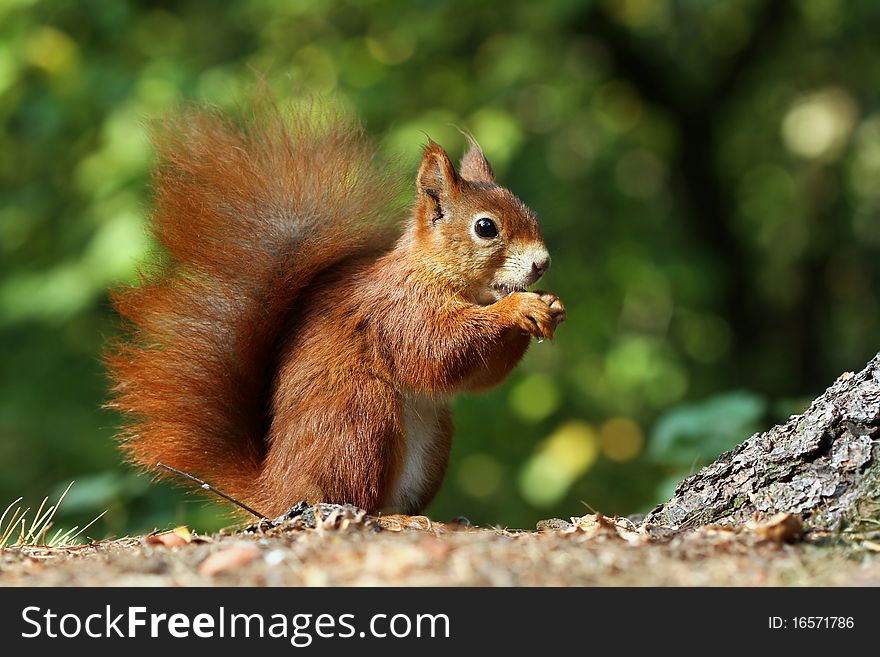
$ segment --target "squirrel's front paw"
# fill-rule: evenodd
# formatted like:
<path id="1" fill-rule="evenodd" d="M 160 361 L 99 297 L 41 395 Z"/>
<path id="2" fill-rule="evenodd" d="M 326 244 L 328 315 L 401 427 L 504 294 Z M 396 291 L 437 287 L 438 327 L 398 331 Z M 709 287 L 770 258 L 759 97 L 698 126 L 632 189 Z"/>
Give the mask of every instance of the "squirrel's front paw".
<path id="1" fill-rule="evenodd" d="M 558 324 L 565 320 L 565 309 L 557 296 L 550 293 L 521 292 L 514 294 L 517 303 L 516 324 L 533 337 L 541 339 L 551 339 Z"/>
<path id="2" fill-rule="evenodd" d="M 548 306 L 555 322 L 554 328 L 566 320 L 567 315 L 563 304 L 557 295 L 549 292 L 537 291 L 536 293 L 541 296 L 540 297 Z"/>

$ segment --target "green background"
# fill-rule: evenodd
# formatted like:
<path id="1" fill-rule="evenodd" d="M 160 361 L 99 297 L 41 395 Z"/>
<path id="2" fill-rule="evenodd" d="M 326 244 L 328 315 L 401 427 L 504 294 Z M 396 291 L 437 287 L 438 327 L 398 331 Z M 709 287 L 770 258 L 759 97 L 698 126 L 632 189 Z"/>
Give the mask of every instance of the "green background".
<path id="1" fill-rule="evenodd" d="M 501 179 L 540 214 L 554 263 L 542 286 L 561 295 L 570 313 L 555 342 L 535 345 L 507 383 L 485 395 L 456 402 L 457 438 L 446 483 L 429 513 L 438 520 L 463 515 L 481 524 L 531 528 L 540 517 L 581 515 L 591 507 L 612 515 L 642 512 L 669 495 L 675 482 L 751 433 L 798 411 L 842 371 L 859 368 L 878 349 L 880 266 L 880 4 L 871 1 L 731 2 L 688 0 L 493 2 L 239 1 L 135 2 L 131 0 L 2 0 L 0 15 L 0 510 L 21 494 L 31 504 L 77 480 L 59 520 L 73 525 L 109 509 L 89 534 L 99 538 L 184 523 L 204 532 L 229 521 L 216 507 L 122 467 L 111 440 L 119 418 L 101 408 L 108 386 L 99 360 L 105 340 L 118 329 L 106 290 L 132 278 L 151 247 L 143 225 L 150 208 L 148 122 L 191 100 L 235 107 L 263 77 L 282 100 L 301 93 L 333 93 L 356 110 L 384 148 L 415 168 L 427 133 L 457 156 L 465 146 L 453 123 L 474 131 Z"/>

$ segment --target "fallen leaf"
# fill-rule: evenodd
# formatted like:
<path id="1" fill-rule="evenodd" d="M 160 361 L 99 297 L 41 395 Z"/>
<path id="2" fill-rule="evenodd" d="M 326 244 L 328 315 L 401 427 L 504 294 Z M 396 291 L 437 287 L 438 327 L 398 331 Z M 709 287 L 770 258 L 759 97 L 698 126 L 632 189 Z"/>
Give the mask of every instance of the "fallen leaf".
<path id="1" fill-rule="evenodd" d="M 393 515 L 380 516 L 378 520 L 380 527 L 389 531 L 398 532 L 407 529 L 412 529 L 425 531 L 442 527 L 444 523 L 434 523 L 426 516 L 413 516 L 402 514 L 391 514 Z"/>
<path id="2" fill-rule="evenodd" d="M 565 530 L 571 528 L 573 524 L 560 518 L 552 518 L 538 521 L 536 527 L 538 531 L 549 531 Z"/>
<path id="3" fill-rule="evenodd" d="M 154 545 L 162 545 L 166 547 L 178 547 L 189 544 L 194 539 L 186 526 L 180 526 L 175 529 L 157 534 L 152 534 L 146 537 L 146 543 Z"/>
<path id="4" fill-rule="evenodd" d="M 260 552 L 259 548 L 254 545 L 246 543 L 242 543 L 221 550 L 213 553 L 206 558 L 199 566 L 198 570 L 200 574 L 207 577 L 211 577 L 222 572 L 230 570 L 246 565 L 252 561 L 258 556 Z"/>
<path id="5" fill-rule="evenodd" d="M 571 517 L 572 527 L 564 532 L 579 532 L 587 534 L 589 540 L 600 538 L 622 539 L 632 543 L 644 542 L 644 537 L 638 534 L 633 523 L 624 518 L 612 518 L 597 513 L 584 515 L 583 517 Z"/>
<path id="6" fill-rule="evenodd" d="M 799 516 L 785 512 L 780 512 L 765 520 L 753 519 L 746 523 L 746 528 L 751 531 L 766 539 L 778 542 L 788 542 L 796 540 L 801 537 L 804 531 L 803 524 Z"/>
<path id="7" fill-rule="evenodd" d="M 581 517 L 571 517 L 571 524 L 576 528 L 580 530 L 593 530 L 602 526 L 603 522 L 600 518 L 605 518 L 599 514 L 588 514 Z"/>

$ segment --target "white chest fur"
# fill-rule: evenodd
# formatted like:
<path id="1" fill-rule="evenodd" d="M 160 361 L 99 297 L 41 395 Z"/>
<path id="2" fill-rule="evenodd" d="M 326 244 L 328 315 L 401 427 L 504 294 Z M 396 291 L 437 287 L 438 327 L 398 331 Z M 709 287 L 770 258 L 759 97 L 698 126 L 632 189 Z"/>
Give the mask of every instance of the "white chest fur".
<path id="1" fill-rule="evenodd" d="M 435 466 L 435 454 L 442 437 L 441 418 L 447 407 L 447 399 L 415 394 L 405 394 L 403 398 L 403 419 L 405 434 L 405 449 L 400 470 L 393 488 L 387 498 L 383 510 L 387 512 L 404 512 L 412 508 L 423 496 L 429 483 L 429 473 Z"/>

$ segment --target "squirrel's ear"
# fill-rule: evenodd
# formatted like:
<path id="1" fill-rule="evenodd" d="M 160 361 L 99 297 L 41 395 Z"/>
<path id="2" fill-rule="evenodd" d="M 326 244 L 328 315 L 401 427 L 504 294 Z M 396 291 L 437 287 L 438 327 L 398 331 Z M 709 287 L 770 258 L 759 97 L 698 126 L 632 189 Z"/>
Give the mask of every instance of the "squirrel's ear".
<path id="1" fill-rule="evenodd" d="M 444 206 L 448 202 L 449 198 L 457 192 L 459 187 L 459 178 L 450 159 L 444 149 L 432 139 L 425 148 L 423 157 L 417 177 L 417 189 L 420 198 L 430 202 L 433 214 L 432 222 L 443 217 L 445 210 Z"/>
<path id="2" fill-rule="evenodd" d="M 461 177 L 472 182 L 492 184 L 496 183 L 494 172 L 476 140 L 469 132 L 463 131 L 462 132 L 469 142 L 469 149 L 462 158 L 460 164 Z"/>

